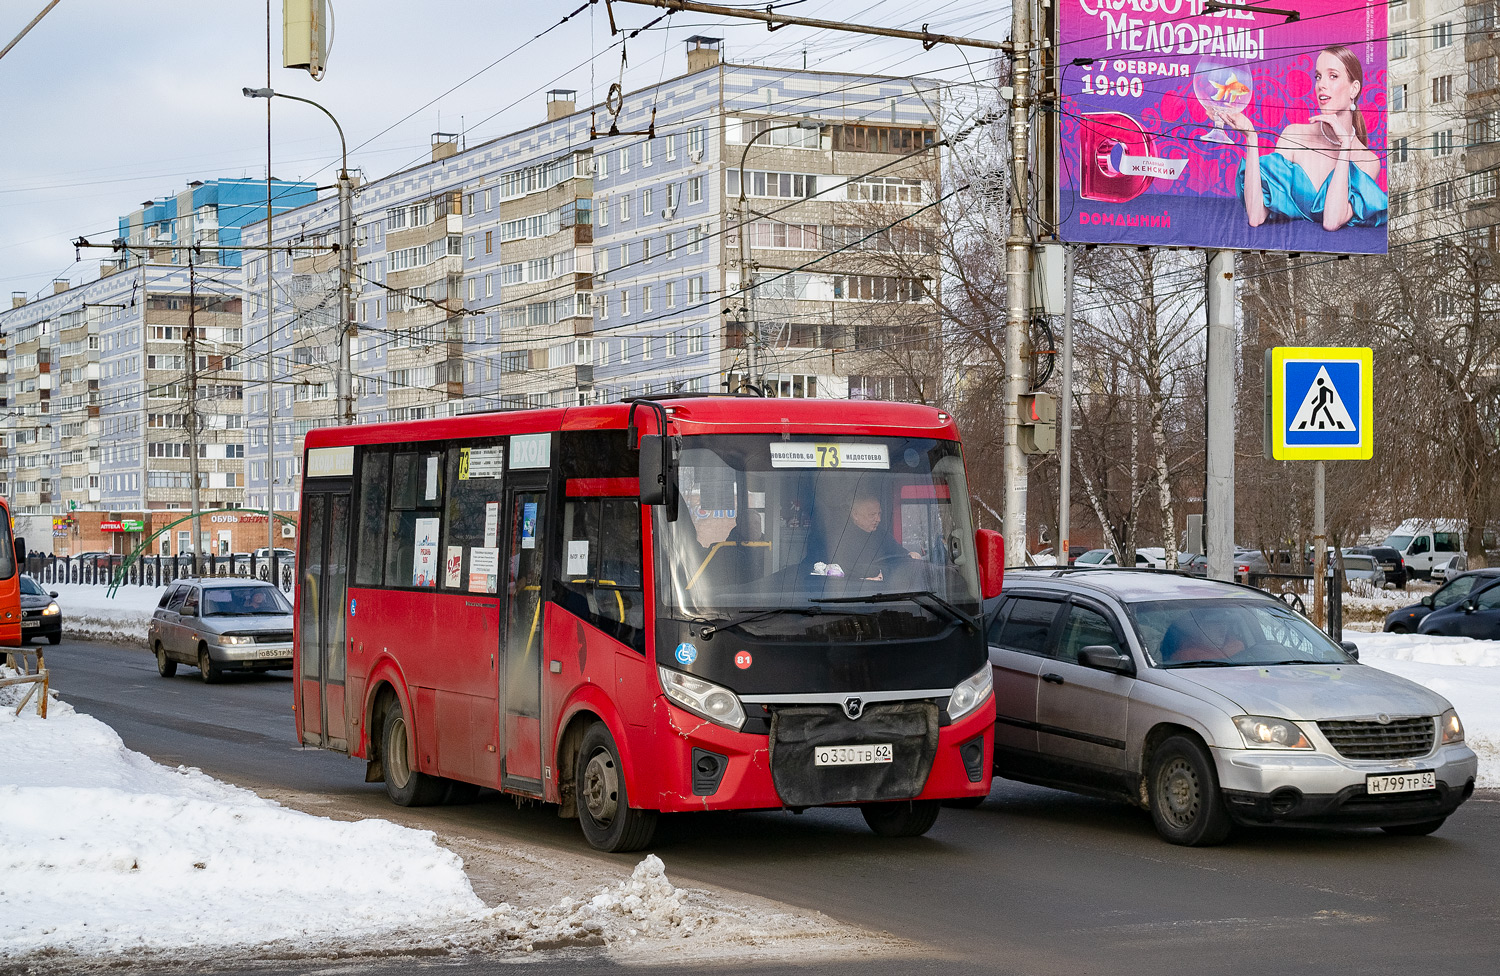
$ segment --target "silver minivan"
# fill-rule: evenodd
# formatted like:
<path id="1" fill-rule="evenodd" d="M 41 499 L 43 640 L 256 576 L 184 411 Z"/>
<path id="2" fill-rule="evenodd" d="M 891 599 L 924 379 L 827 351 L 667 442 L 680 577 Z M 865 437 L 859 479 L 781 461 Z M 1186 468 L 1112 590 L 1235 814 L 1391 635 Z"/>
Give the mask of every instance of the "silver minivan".
<path id="1" fill-rule="evenodd" d="M 292 667 L 292 606 L 279 589 L 270 583 L 233 577 L 179 580 L 163 594 L 150 623 L 148 639 L 162 677 L 173 677 L 180 662 L 198 667 L 204 683 L 215 683 L 226 670 L 262 671 Z"/>
<path id="2" fill-rule="evenodd" d="M 1172 843 L 1198 845 L 1225 841 L 1236 824 L 1371 825 L 1395 834 L 1422 835 L 1436 830 L 1474 791 L 1478 759 L 1466 745 L 1460 718 L 1445 698 L 1409 680 L 1360 664 L 1352 645 L 1338 645 L 1286 604 L 1248 587 L 1169 574 L 1100 570 L 1009 570 L 1003 594 L 985 604 L 997 710 L 993 769 L 999 776 L 1123 799 L 1149 809 L 1159 835 Z"/>

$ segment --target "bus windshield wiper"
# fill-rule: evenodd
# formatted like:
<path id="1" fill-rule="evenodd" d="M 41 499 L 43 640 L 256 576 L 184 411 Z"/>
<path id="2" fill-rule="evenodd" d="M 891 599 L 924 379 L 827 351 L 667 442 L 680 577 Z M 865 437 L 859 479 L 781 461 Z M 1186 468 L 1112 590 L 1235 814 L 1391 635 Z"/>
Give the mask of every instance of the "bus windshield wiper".
<path id="1" fill-rule="evenodd" d="M 698 636 L 702 639 L 710 639 L 716 632 L 784 613 L 808 615 L 818 611 L 812 607 L 776 607 L 752 611 L 737 617 L 730 618 L 704 627 L 700 630 Z"/>
<path id="2" fill-rule="evenodd" d="M 937 609 L 954 621 L 962 624 L 974 632 L 980 629 L 975 619 L 944 598 L 928 591 L 906 591 L 873 594 L 864 596 L 850 596 L 814 598 L 810 601 L 817 604 L 836 603 L 912 601 Z"/>

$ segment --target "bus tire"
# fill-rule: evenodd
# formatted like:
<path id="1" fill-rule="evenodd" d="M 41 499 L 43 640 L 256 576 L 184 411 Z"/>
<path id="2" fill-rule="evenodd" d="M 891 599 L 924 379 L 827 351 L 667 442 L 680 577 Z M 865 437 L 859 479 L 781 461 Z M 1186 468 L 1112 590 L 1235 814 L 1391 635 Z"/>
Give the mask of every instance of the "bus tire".
<path id="1" fill-rule="evenodd" d="M 400 704 L 394 701 L 385 713 L 381 737 L 382 766 L 386 791 L 392 802 L 405 807 L 434 805 L 442 802 L 448 793 L 449 783 L 444 779 L 419 772 L 412 767 L 407 722 Z"/>
<path id="2" fill-rule="evenodd" d="M 862 804 L 860 809 L 868 825 L 878 836 L 892 838 L 921 836 L 932 828 L 941 810 L 942 800 L 908 800 Z"/>
<path id="3" fill-rule="evenodd" d="M 635 808 L 630 805 L 618 750 L 606 726 L 598 721 L 587 729 L 580 743 L 575 768 L 575 793 L 580 824 L 586 838 L 594 848 L 611 853 L 636 851 L 650 844 L 657 824 L 658 811 Z"/>

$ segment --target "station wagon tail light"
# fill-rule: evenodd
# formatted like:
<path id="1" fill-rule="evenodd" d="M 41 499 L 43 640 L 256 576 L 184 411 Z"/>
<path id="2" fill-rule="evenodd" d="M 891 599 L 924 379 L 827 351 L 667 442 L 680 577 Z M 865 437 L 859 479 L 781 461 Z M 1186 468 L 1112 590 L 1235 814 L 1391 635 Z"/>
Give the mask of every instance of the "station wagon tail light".
<path id="1" fill-rule="evenodd" d="M 52 602 L 47 607 L 43 609 L 42 614 L 45 616 L 56 615 L 60 614 L 60 607 L 56 602 Z"/>
<path id="2" fill-rule="evenodd" d="M 741 702 L 733 692 L 721 686 L 687 674 L 663 667 L 658 667 L 663 690 L 672 701 L 689 711 L 713 722 L 737 731 L 743 726 L 746 716 Z"/>
<path id="3" fill-rule="evenodd" d="M 1313 749 L 1312 745 L 1298 725 L 1285 719 L 1261 716 L 1240 716 L 1233 719 L 1247 747 L 1252 748 L 1279 749 Z"/>
<path id="4" fill-rule="evenodd" d="M 1450 708 L 1441 716 L 1442 744 L 1460 743 L 1464 742 L 1464 733 L 1462 725 L 1456 710 Z"/>
<path id="5" fill-rule="evenodd" d="M 987 700 L 992 690 L 992 669 L 988 661 L 980 670 L 955 687 L 948 703 L 949 719 L 955 721 L 967 715 Z"/>
<path id="6" fill-rule="evenodd" d="M 219 643 L 223 645 L 229 645 L 252 644 L 255 640 L 253 636 L 247 635 L 223 635 L 218 638 Z"/>

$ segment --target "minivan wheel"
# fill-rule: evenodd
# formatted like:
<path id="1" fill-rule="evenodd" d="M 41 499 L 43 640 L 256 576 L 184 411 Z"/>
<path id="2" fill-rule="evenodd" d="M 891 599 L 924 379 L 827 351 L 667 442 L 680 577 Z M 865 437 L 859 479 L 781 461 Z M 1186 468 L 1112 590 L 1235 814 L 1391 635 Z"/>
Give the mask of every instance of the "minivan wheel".
<path id="1" fill-rule="evenodd" d="M 206 646 L 200 646 L 198 657 L 198 665 L 202 681 L 206 684 L 216 684 L 222 679 L 222 673 L 218 666 L 212 661 Z"/>
<path id="2" fill-rule="evenodd" d="M 589 843 L 597 849 L 609 852 L 625 852 L 638 850 L 650 844 L 654 835 L 658 817 L 658 811 L 635 808 L 630 805 L 623 769 L 618 750 L 606 726 L 597 721 L 587 729 L 579 746 L 575 768 L 575 789 L 580 825 Z"/>
<path id="3" fill-rule="evenodd" d="M 177 663 L 167 657 L 165 650 L 161 643 L 157 641 L 154 647 L 154 651 L 159 675 L 164 678 L 169 678 L 175 675 L 177 668 Z"/>
<path id="4" fill-rule="evenodd" d="M 386 791 L 392 802 L 402 806 L 426 806 L 441 803 L 448 796 L 450 784 L 444 779 L 414 770 L 410 750 L 407 721 L 399 703 L 394 703 L 386 710 L 382 732 L 382 763 Z"/>
<path id="5" fill-rule="evenodd" d="M 1147 781 L 1151 813 L 1159 836 L 1171 843 L 1189 846 L 1207 846 L 1221 843 L 1229 837 L 1232 827 L 1211 760 L 1201 745 L 1185 736 L 1173 736 L 1162 743 L 1153 754 Z"/>

